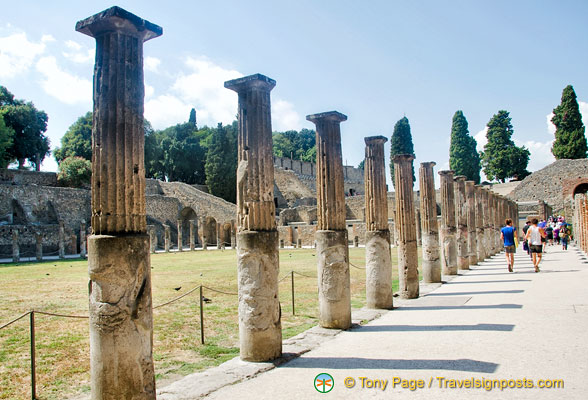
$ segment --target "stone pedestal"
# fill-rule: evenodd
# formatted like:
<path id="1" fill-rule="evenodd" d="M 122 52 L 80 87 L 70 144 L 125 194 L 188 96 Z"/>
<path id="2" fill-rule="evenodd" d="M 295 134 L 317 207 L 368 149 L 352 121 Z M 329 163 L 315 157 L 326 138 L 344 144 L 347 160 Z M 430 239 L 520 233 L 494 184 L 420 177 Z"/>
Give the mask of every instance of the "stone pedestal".
<path id="1" fill-rule="evenodd" d="M 449 170 L 439 171 L 440 179 L 441 207 L 442 215 L 441 237 L 442 271 L 444 275 L 457 275 L 457 248 L 456 231 L 455 208 L 455 202 L 453 178 L 454 172 Z"/>
<path id="2" fill-rule="evenodd" d="M 369 308 L 384 309 L 391 309 L 393 306 L 393 301 L 391 281 L 392 269 L 389 231 L 385 230 L 380 230 L 376 231 L 367 231 L 365 235 L 366 255 L 366 305 Z"/>
<path id="3" fill-rule="evenodd" d="M 183 239 L 182 224 L 182 220 L 177 220 L 177 237 L 178 247 L 178 251 L 182 252 L 183 250 Z"/>
<path id="4" fill-rule="evenodd" d="M 43 257 L 43 247 L 42 242 L 43 238 L 42 233 L 37 231 L 36 233 L 35 231 L 36 252 L 36 260 L 38 261 L 42 261 Z"/>
<path id="5" fill-rule="evenodd" d="M 469 270 L 468 233 L 467 216 L 467 203 L 465 183 L 466 177 L 462 175 L 454 177 L 455 207 L 456 213 L 457 233 L 456 237 L 457 247 L 457 265 L 459 270 Z"/>
<path id="6" fill-rule="evenodd" d="M 82 221 L 80 227 L 80 257 L 85 258 L 87 254 L 87 231 L 86 222 Z"/>
<path id="7" fill-rule="evenodd" d="M 348 249 L 348 234 L 345 224 L 346 208 L 344 198 L 343 171 L 341 145 L 340 122 L 347 120 L 346 116 L 338 112 L 335 111 L 310 115 L 305 118 L 316 125 L 317 165 L 317 231 L 315 235 L 317 249 L 319 305 L 319 323 L 321 327 L 328 328 L 348 329 L 351 325 L 350 283 Z"/>
<path id="8" fill-rule="evenodd" d="M 475 186 L 474 188 L 475 182 L 473 181 L 465 181 L 466 190 L 467 212 L 468 242 L 468 256 L 470 265 L 476 265 L 478 261 L 477 256 L 477 244 L 476 219 Z"/>
<path id="9" fill-rule="evenodd" d="M 130 234 L 125 236 L 93 235 L 88 238 L 88 264 L 90 279 L 90 358 L 92 399 L 155 399 L 155 384 L 152 354 L 152 317 L 149 238 L 146 234 Z"/>
<path id="10" fill-rule="evenodd" d="M 398 236 L 398 262 L 399 284 L 399 293 L 402 298 L 410 299 L 419 297 L 418 258 L 418 253 L 416 239 L 415 212 L 412 173 L 412 163 L 415 157 L 407 154 L 395 155 L 393 160 L 394 164 L 396 199 L 396 229 Z"/>
<path id="11" fill-rule="evenodd" d="M 439 231 L 437 219 L 437 209 L 435 185 L 434 181 L 433 168 L 436 164 L 432 162 L 421 163 L 419 170 L 420 199 L 421 215 L 422 249 L 422 265 L 423 281 L 426 283 L 441 283 L 441 266 L 439 240 Z"/>
<path id="12" fill-rule="evenodd" d="M 475 192 L 476 214 L 476 229 L 477 245 L 476 249 L 478 262 L 484 261 L 486 257 L 485 243 L 484 222 L 484 209 L 483 194 L 483 190 L 481 185 L 475 185 Z"/>
<path id="13" fill-rule="evenodd" d="M 224 86 L 238 93 L 238 121 L 239 125 L 237 183 L 237 242 L 239 309 L 240 358 L 247 361 L 268 361 L 281 356 L 282 348 L 281 316 L 278 293 L 279 252 L 278 245 L 279 236 L 276 228 L 274 194 L 274 175 L 272 141 L 270 92 L 275 86 L 275 81 L 261 74 L 257 74 L 225 82 Z"/>
<path id="14" fill-rule="evenodd" d="M 171 234 L 169 225 L 163 225 L 164 229 L 164 248 L 165 252 L 169 252 L 170 250 Z"/>
<path id="15" fill-rule="evenodd" d="M 12 232 L 12 258 L 13 262 L 19 262 L 20 260 L 19 236 L 19 232 L 17 229 L 13 229 Z"/>

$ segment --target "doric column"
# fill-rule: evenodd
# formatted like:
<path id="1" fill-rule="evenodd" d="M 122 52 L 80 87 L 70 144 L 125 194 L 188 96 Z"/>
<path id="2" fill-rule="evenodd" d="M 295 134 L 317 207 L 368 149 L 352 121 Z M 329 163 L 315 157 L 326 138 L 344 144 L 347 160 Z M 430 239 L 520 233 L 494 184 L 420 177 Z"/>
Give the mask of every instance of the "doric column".
<path id="1" fill-rule="evenodd" d="M 469 270 L 468 237 L 467 214 L 467 204 L 465 184 L 466 177 L 462 175 L 454 177 L 455 207 L 456 212 L 457 234 L 456 238 L 457 246 L 457 264 L 459 270 Z"/>
<path id="2" fill-rule="evenodd" d="M 147 233 L 149 237 L 150 243 L 150 247 L 149 245 L 150 251 L 151 253 L 155 253 L 156 247 L 156 237 L 155 226 L 153 225 L 147 225 Z"/>
<path id="3" fill-rule="evenodd" d="M 420 164 L 419 173 L 420 197 L 421 221 L 422 243 L 422 265 L 423 281 L 426 283 L 441 283 L 441 266 L 439 242 L 439 233 L 437 219 L 437 209 L 435 185 L 433 171 L 436 162 L 426 162 Z"/>
<path id="4" fill-rule="evenodd" d="M 476 218 L 475 185 L 475 181 L 465 181 L 466 190 L 467 212 L 468 242 L 468 247 L 469 265 L 476 265 L 478 261 L 477 256 L 477 243 L 476 222 Z"/>
<path id="5" fill-rule="evenodd" d="M 90 280 L 90 353 L 92 399 L 155 399 L 155 384 L 152 351 L 153 333 L 149 245 L 149 238 L 146 231 L 143 109 L 144 105 L 143 56 L 143 42 L 162 34 L 162 28 L 118 7 L 113 7 L 77 23 L 76 30 L 96 39 L 93 100 L 91 221 L 93 233 L 88 240 L 88 261 Z"/>
<path id="6" fill-rule="evenodd" d="M 419 297 L 418 260 L 418 255 L 416 239 L 415 213 L 412 171 L 412 164 L 414 156 L 407 154 L 400 154 L 393 157 L 395 175 L 396 205 L 396 228 L 398 235 L 398 262 L 399 284 L 399 293 L 401 297 L 410 299 Z"/>
<path id="7" fill-rule="evenodd" d="M 282 350 L 281 315 L 278 294 L 279 253 L 274 200 L 274 171 L 272 141 L 270 93 L 277 82 L 261 74 L 256 74 L 225 82 L 225 87 L 238 93 L 238 121 L 239 127 L 238 142 L 237 195 L 237 246 L 238 268 L 240 358 L 247 361 L 267 361 L 280 357 Z"/>
<path id="8" fill-rule="evenodd" d="M 182 220 L 178 219 L 177 222 L 177 235 L 178 251 L 182 252 L 183 250 L 183 241 L 182 224 Z"/>
<path id="9" fill-rule="evenodd" d="M 455 197 L 454 192 L 454 185 L 453 178 L 454 172 L 450 170 L 439 171 L 440 179 L 441 209 L 442 215 L 441 240 L 442 245 L 441 248 L 443 274 L 448 275 L 453 275 L 457 274 L 457 252 L 456 229 Z"/>
<path id="10" fill-rule="evenodd" d="M 339 112 L 335 111 L 310 115 L 305 118 L 316 125 L 317 167 L 317 179 L 316 183 L 317 199 L 317 230 L 315 236 L 317 246 L 319 306 L 319 325 L 328 328 L 348 329 L 351 325 L 350 280 L 347 230 L 345 224 L 346 209 L 344 199 L 343 171 L 340 129 L 340 123 L 348 118 Z"/>
<path id="11" fill-rule="evenodd" d="M 164 250 L 165 252 L 169 252 L 170 250 L 171 234 L 170 230 L 170 226 L 166 224 L 163 225 L 164 229 Z"/>
<path id="12" fill-rule="evenodd" d="M 421 221 L 421 214 L 420 209 L 419 207 L 415 207 L 415 222 L 416 232 L 417 242 L 417 246 L 422 246 L 422 242 Z"/>
<path id="13" fill-rule="evenodd" d="M 40 231 L 36 231 L 34 235 L 35 235 L 36 249 L 36 260 L 38 261 L 42 261 L 43 257 L 43 247 L 42 243 L 43 237 L 41 232 Z"/>
<path id="14" fill-rule="evenodd" d="M 488 259 L 489 258 L 494 255 L 493 252 L 491 243 L 492 231 L 493 230 L 492 217 L 493 210 L 490 209 L 490 197 L 489 190 L 483 186 L 482 191 L 483 208 L 484 218 L 483 220 L 484 224 L 484 239 L 485 251 Z"/>
<path id="15" fill-rule="evenodd" d="M 190 251 L 194 251 L 195 249 L 195 229 L 196 221 L 194 220 L 190 220 L 189 223 L 189 239 L 190 245 L 189 243 L 190 249 Z"/>
<path id="16" fill-rule="evenodd" d="M 476 214 L 475 221 L 476 219 L 476 231 L 477 245 L 476 249 L 478 262 L 484 261 L 486 257 L 485 243 L 484 224 L 484 211 L 483 190 L 481 185 L 475 185 L 475 192 Z"/>
<path id="17" fill-rule="evenodd" d="M 58 256 L 61 260 L 65 258 L 65 229 L 63 221 L 59 222 L 58 244 Z"/>
<path id="18" fill-rule="evenodd" d="M 85 221 L 81 221 L 80 228 L 80 257 L 85 258 L 87 254 L 87 236 L 86 238 L 87 230 L 86 223 Z"/>
<path id="19" fill-rule="evenodd" d="M 373 136 L 364 138 L 366 144 L 365 153 L 364 178 L 365 184 L 365 207 L 366 225 L 365 242 L 366 264 L 366 304 L 368 308 L 389 309 L 393 307 L 392 286 L 392 270 L 390 246 L 390 234 L 388 228 L 388 219 L 384 148 L 387 138 L 383 136 Z"/>
<path id="20" fill-rule="evenodd" d="M 19 262 L 20 260 L 19 236 L 19 232 L 18 229 L 13 229 L 12 232 L 12 258 L 13 262 Z"/>

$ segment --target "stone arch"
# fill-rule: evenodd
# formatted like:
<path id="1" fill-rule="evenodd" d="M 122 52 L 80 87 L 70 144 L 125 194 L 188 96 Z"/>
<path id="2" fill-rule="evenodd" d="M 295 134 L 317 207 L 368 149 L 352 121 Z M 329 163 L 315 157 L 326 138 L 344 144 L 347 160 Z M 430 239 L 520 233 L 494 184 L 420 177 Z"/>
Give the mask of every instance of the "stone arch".
<path id="1" fill-rule="evenodd" d="M 206 239 L 207 245 L 215 245 L 217 242 L 217 220 L 213 217 L 209 216 L 204 219 L 203 230 L 202 234 Z"/>
<path id="2" fill-rule="evenodd" d="M 588 181 L 580 183 L 574 187 L 572 194 L 572 196 L 575 196 L 577 194 L 583 194 L 588 192 Z"/>
<path id="3" fill-rule="evenodd" d="M 12 224 L 17 225 L 26 225 L 27 221 L 26 214 L 23 208 L 20 204 L 16 199 L 12 199 L 11 205 L 12 217 Z"/>
<path id="4" fill-rule="evenodd" d="M 221 225 L 221 233 L 220 231 L 221 236 L 220 241 L 221 239 L 221 243 L 225 244 L 225 246 L 229 246 L 231 245 L 232 225 L 230 222 L 225 222 L 225 223 Z"/>
<path id="5" fill-rule="evenodd" d="M 182 239 L 183 245 L 189 245 L 190 235 L 190 225 L 191 221 L 197 219 L 197 215 L 195 211 L 190 207 L 185 207 L 179 212 L 178 220 L 181 220 Z M 198 237 L 197 224 L 195 224 L 195 234 L 196 238 Z"/>

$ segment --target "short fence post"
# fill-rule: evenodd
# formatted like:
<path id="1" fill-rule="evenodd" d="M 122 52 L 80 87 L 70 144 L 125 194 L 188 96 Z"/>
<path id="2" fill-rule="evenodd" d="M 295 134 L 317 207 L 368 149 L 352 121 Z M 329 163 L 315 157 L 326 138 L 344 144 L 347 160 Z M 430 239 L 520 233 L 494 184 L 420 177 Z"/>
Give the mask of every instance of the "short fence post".
<path id="1" fill-rule="evenodd" d="M 34 314 L 34 310 L 30 310 L 30 336 L 31 368 L 31 396 L 32 400 L 37 400 L 36 393 L 36 383 L 35 350 L 35 327 Z"/>
<path id="2" fill-rule="evenodd" d="M 201 344 L 204 344 L 204 331 L 203 312 L 203 291 L 202 284 L 199 288 L 199 292 L 200 316 L 200 326 Z"/>
<path id="3" fill-rule="evenodd" d="M 292 269 L 291 274 L 291 281 L 292 299 L 292 310 L 294 316 L 295 314 L 295 304 L 294 285 L 294 272 Z"/>

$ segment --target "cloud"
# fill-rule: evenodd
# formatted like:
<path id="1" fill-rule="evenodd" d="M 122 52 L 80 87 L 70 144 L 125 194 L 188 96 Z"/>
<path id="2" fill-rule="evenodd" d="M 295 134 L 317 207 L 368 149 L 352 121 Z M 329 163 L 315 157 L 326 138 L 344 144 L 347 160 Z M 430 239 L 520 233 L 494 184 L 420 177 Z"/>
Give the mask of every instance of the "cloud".
<path id="1" fill-rule="evenodd" d="M 553 112 L 547 115 L 546 116 L 547 129 L 550 134 L 554 135 L 556 130 L 556 128 L 554 124 L 552 122 L 552 118 L 554 117 L 554 113 Z"/>
<path id="2" fill-rule="evenodd" d="M 578 101 L 580 112 L 582 115 L 582 120 L 585 127 L 587 127 L 588 125 L 588 102 Z"/>
<path id="3" fill-rule="evenodd" d="M 551 148 L 554 140 L 550 140 L 546 142 L 541 142 L 530 140 L 522 142 L 515 140 L 515 144 L 518 146 L 524 145 L 530 152 L 530 156 L 529 163 L 527 167 L 528 171 L 535 171 L 540 169 L 555 161 L 555 158 L 551 152 Z"/>
<path id="4" fill-rule="evenodd" d="M 87 48 L 72 40 L 65 41 L 65 46 L 70 50 L 62 52 L 62 55 L 67 59 L 75 63 L 81 64 L 85 64 L 90 63 L 94 60 L 95 54 L 93 49 Z"/>
<path id="5" fill-rule="evenodd" d="M 301 119 L 298 113 L 294 109 L 293 105 L 289 102 L 281 99 L 276 100 L 272 101 L 272 129 L 278 131 L 296 130 L 300 129 L 301 124 L 300 123 Z"/>
<path id="6" fill-rule="evenodd" d="M 148 56 L 144 58 L 144 66 L 145 70 L 152 72 L 158 72 L 158 68 L 161 62 L 161 60 L 155 57 Z"/>
<path id="7" fill-rule="evenodd" d="M 45 50 L 45 42 L 50 41 L 49 35 L 45 35 L 40 42 L 33 42 L 28 40 L 26 33 L 15 33 L 5 37 L 0 37 L 0 78 L 12 78 L 19 74 L 26 72 L 30 68 L 37 56 L 43 54 Z"/>
<path id="8" fill-rule="evenodd" d="M 488 141 L 486 135 L 489 127 L 485 127 L 484 129 L 480 131 L 475 135 L 474 134 L 474 138 L 477 142 L 477 150 L 479 151 L 483 151 L 484 146 L 486 145 Z"/>
<path id="9" fill-rule="evenodd" d="M 154 93 L 154 87 L 151 86 L 147 84 L 145 84 L 145 99 L 152 97 Z"/>
<path id="10" fill-rule="evenodd" d="M 145 117 L 152 125 L 154 129 L 163 129 L 169 126 L 188 121 L 190 110 L 193 107 L 175 96 L 171 95 L 161 95 L 151 99 L 145 103 Z"/>
<path id="11" fill-rule="evenodd" d="M 43 34 L 41 38 L 41 42 L 45 43 L 54 42 L 57 40 L 51 35 L 49 34 Z"/>
<path id="12" fill-rule="evenodd" d="M 60 101 L 67 104 L 84 104 L 90 107 L 92 100 L 92 84 L 90 81 L 71 74 L 61 69 L 57 63 L 55 57 L 50 56 L 40 58 L 36 65 L 37 71 L 41 73 L 44 77 L 40 84 L 46 93 L 54 97 Z"/>

